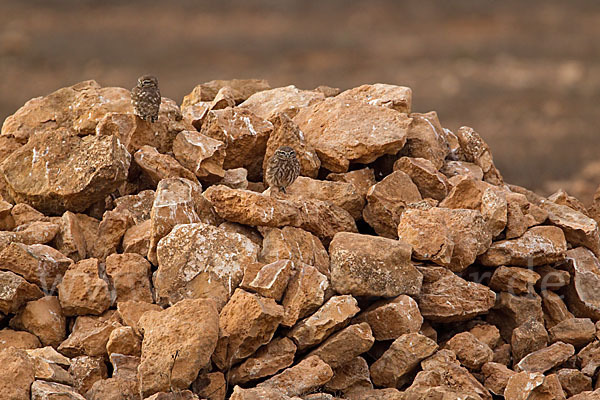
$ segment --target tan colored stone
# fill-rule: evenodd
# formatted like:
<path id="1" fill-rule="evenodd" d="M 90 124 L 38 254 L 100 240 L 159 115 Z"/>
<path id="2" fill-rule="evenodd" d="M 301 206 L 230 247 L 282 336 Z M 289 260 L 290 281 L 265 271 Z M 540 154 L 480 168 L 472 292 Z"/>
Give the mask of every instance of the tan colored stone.
<path id="1" fill-rule="evenodd" d="M 223 164 L 223 169 L 242 168 L 247 169 L 249 179 L 255 181 L 262 177 L 262 166 L 268 138 L 273 129 L 273 125 L 255 114 L 246 108 L 226 108 L 228 109 L 210 111 L 205 118 L 200 133 L 207 136 L 225 143 L 225 158 Z"/>
<path id="2" fill-rule="evenodd" d="M 559 228 L 551 226 L 536 226 L 531 228 L 520 237 L 512 240 L 505 240 L 494 242 L 486 253 L 479 257 L 479 261 L 485 266 L 493 266 L 510 265 L 528 267 L 554 263 L 565 259 L 567 247 L 563 232 Z"/>
<path id="3" fill-rule="evenodd" d="M 75 214 L 82 232 L 85 242 L 86 256 L 91 255 L 94 250 L 96 243 L 99 239 L 98 234 L 100 221 L 97 219 L 89 216 L 85 214 Z"/>
<path id="4" fill-rule="evenodd" d="M 303 263 L 314 266 L 323 274 L 329 277 L 329 256 L 325 248 L 318 238 L 312 234 L 299 228 L 289 227 L 286 226 L 281 229 L 275 228 L 267 228 L 263 230 L 263 234 L 262 247 L 259 256 L 259 260 L 266 263 L 271 263 L 281 259 L 288 259 L 298 263 Z"/>
<path id="5" fill-rule="evenodd" d="M 97 381 L 92 386 L 85 394 L 87 400 L 119 400 L 126 398 L 136 399 L 140 396 L 136 380 L 126 379 L 111 377 L 113 378 L 104 379 Z M 188 391 L 184 391 L 179 399 L 175 399 L 167 395 L 167 399 L 172 400 L 182 400 L 185 393 L 192 393 Z M 197 400 L 197 398 L 193 398 L 187 397 L 186 400 Z"/>
<path id="6" fill-rule="evenodd" d="M 143 315 L 139 322 L 144 336 L 142 347 L 141 363 L 138 369 L 140 388 L 140 393 L 145 397 L 160 391 L 186 388 L 194 381 L 200 370 L 208 364 L 216 345 L 219 333 L 217 309 L 213 301 L 204 299 L 184 300 L 161 312 L 151 311 Z"/>
<path id="7" fill-rule="evenodd" d="M 158 305 L 140 301 L 127 301 L 125 302 L 117 302 L 117 310 L 119 315 L 122 320 L 124 325 L 131 326 L 137 334 L 141 336 L 141 329 L 139 325 L 139 321 L 141 317 L 145 312 L 150 311 L 160 311 L 163 309 Z"/>
<path id="8" fill-rule="evenodd" d="M 567 241 L 575 247 L 580 245 L 592 250 L 596 256 L 600 256 L 600 232 L 597 222 L 584 214 L 564 205 L 557 204 L 551 201 L 543 201 L 541 207 L 548 212 L 548 219 L 550 223 L 561 228 L 564 232 Z"/>
<path id="9" fill-rule="evenodd" d="M 61 253 L 53 248 L 40 244 L 27 245 L 19 243 L 12 243 L 0 253 L 0 269 L 11 271 L 22 276 L 30 282 L 34 283 L 38 286 L 46 293 L 52 294 L 56 289 L 56 287 L 71 264 L 72 260 L 66 257 Z"/>
<path id="10" fill-rule="evenodd" d="M 440 123 L 436 112 L 432 111 L 427 113 L 412 113 L 408 115 L 412 120 L 408 130 L 406 146 L 402 149 L 401 154 L 406 156 L 426 159 L 433 163 L 437 170 L 444 165 L 444 161 L 449 152 L 449 148 L 447 140 L 447 133 Z"/>
<path id="11" fill-rule="evenodd" d="M 404 211 L 410 203 L 420 201 L 422 198 L 417 187 L 406 173 L 399 171 L 394 171 L 369 189 L 366 196 L 367 203 L 363 211 L 363 219 L 376 231 L 378 235 L 394 239 L 398 237 L 398 224 Z"/>
<path id="12" fill-rule="evenodd" d="M 277 149 L 282 146 L 291 146 L 296 152 L 297 157 L 300 164 L 300 175 L 315 178 L 317 177 L 321 163 L 313 147 L 307 143 L 304 134 L 289 116 L 285 113 L 279 113 L 269 120 L 273 125 L 273 130 L 268 139 L 262 166 L 264 171 L 266 168 L 267 162 Z"/>
<path id="13" fill-rule="evenodd" d="M 535 351 L 545 348 L 548 344 L 548 333 L 545 328 L 543 323 L 534 319 L 531 319 L 521 324 L 513 330 L 510 342 L 513 359 L 513 363 L 516 364 L 527 355 Z"/>
<path id="14" fill-rule="evenodd" d="M 543 312 L 541 306 L 541 299 L 536 293 L 530 293 L 525 296 L 519 296 L 506 292 L 502 292 L 497 295 L 496 302 L 493 309 L 489 312 L 486 321 L 493 324 L 499 329 L 503 339 L 508 342 L 510 342 L 513 330 L 527 321 L 533 320 L 543 323 Z"/>
<path id="15" fill-rule="evenodd" d="M 92 356 L 106 356 L 106 345 L 113 330 L 121 326 L 118 315 L 115 311 L 111 310 L 99 316 L 78 316 L 68 338 L 59 345 L 58 351 L 71 358 L 83 355 Z"/>
<path id="16" fill-rule="evenodd" d="M 521 236 L 531 227 L 542 223 L 548 218 L 548 213 L 537 205 L 530 202 L 524 194 L 509 192 L 505 192 L 507 203 L 507 224 L 505 233 L 506 239 L 513 239 Z"/>
<path id="17" fill-rule="evenodd" d="M 363 322 L 358 324 L 351 325 L 332 335 L 316 348 L 308 354 L 308 357 L 313 356 L 317 356 L 332 368 L 336 368 L 369 350 L 375 342 L 371 329 L 368 324 Z"/>
<path id="18" fill-rule="evenodd" d="M 148 254 L 150 246 L 152 220 L 147 220 L 135 225 L 129 227 L 125 233 L 122 241 L 123 253 L 135 253 L 145 257 Z"/>
<path id="19" fill-rule="evenodd" d="M 465 281 L 444 267 L 427 267 L 418 269 L 423 273 L 423 284 L 421 292 L 416 298 L 421 314 L 425 319 L 436 322 L 450 322 L 470 320 L 476 316 L 485 313 L 494 306 L 496 296 L 490 289 L 478 283 Z"/>
<path id="20" fill-rule="evenodd" d="M 370 366 L 371 376 L 374 384 L 378 386 L 389 387 L 400 387 L 409 382 L 409 376 L 417 367 L 422 360 L 432 355 L 437 350 L 438 345 L 430 339 L 417 333 L 410 333 L 401 336 L 393 342 L 389 349 L 376 361 Z"/>
<path id="21" fill-rule="evenodd" d="M 512 366 L 511 345 L 507 343 L 504 343 L 496 348 L 494 351 L 494 357 L 493 362 L 501 364 L 507 366 Z"/>
<path id="22" fill-rule="evenodd" d="M 568 369 L 564 368 L 557 371 L 556 374 L 558 378 L 563 389 L 568 397 L 574 396 L 582 392 L 592 390 L 592 379 L 584 374 L 580 371 L 576 369 Z"/>
<path id="23" fill-rule="evenodd" d="M 139 357 L 141 353 L 141 339 L 137 336 L 132 328 L 128 326 L 122 326 L 124 327 L 119 327 L 113 330 L 110 335 L 107 344 L 107 354 L 111 355 L 115 353 L 118 354 L 135 356 Z"/>
<path id="24" fill-rule="evenodd" d="M 402 157 L 394 163 L 394 170 L 398 170 L 404 172 L 408 175 L 418 188 L 420 193 L 423 198 L 432 198 L 439 201 L 444 200 L 448 193 L 449 189 L 449 185 L 445 176 L 439 172 L 432 162 L 423 158 Z"/>
<path id="25" fill-rule="evenodd" d="M 220 314 L 219 321 L 219 340 L 212 358 L 214 363 L 221 369 L 228 368 L 237 362 L 251 356 L 258 348 L 271 340 L 284 315 L 284 309 L 272 299 L 249 293 L 241 289 L 237 289 Z"/>
<path id="26" fill-rule="evenodd" d="M 502 340 L 498 328 L 493 325 L 487 324 L 478 324 L 468 331 L 475 336 L 478 340 L 484 343 L 489 346 L 492 350 L 496 349 L 502 342 Z"/>
<path id="27" fill-rule="evenodd" d="M 474 335 L 469 332 L 463 332 L 454 336 L 446 343 L 444 347 L 453 351 L 462 365 L 472 370 L 479 370 L 482 365 L 493 360 L 493 351 L 488 345 L 478 340 Z"/>
<path id="28" fill-rule="evenodd" d="M 165 154 L 161 154 L 153 147 L 145 145 L 135 152 L 134 157 L 136 164 L 141 168 L 142 172 L 152 185 L 156 186 L 160 180 L 167 178 L 184 178 L 192 181 L 196 181 L 196 176 L 191 172 L 180 164 L 172 157 Z"/>
<path id="29" fill-rule="evenodd" d="M 34 400 L 60 399 L 79 400 L 85 400 L 85 398 L 78 393 L 70 386 L 64 384 L 53 382 L 48 382 L 44 380 L 36 380 L 31 387 L 31 399 Z"/>
<path id="30" fill-rule="evenodd" d="M 304 108 L 294 117 L 294 121 L 304 133 L 308 143 L 314 147 L 323 167 L 332 172 L 347 172 L 350 163 L 360 163 L 367 164 L 386 154 L 396 154 L 405 144 L 409 125 L 411 121 L 406 115 L 389 109 L 354 100 L 334 97 Z"/>
<path id="31" fill-rule="evenodd" d="M 15 221 L 15 225 L 18 226 L 24 225 L 32 222 L 36 222 L 40 221 L 49 222 L 47 217 L 45 217 L 43 213 L 40 212 L 28 204 L 24 203 L 17 203 L 11 210 L 11 215 Z"/>
<path id="32" fill-rule="evenodd" d="M 100 260 L 104 261 L 109 254 L 116 253 L 120 247 L 122 239 L 127 230 L 133 223 L 133 219 L 129 213 L 122 213 L 118 211 L 112 210 L 104 213 L 98 228 L 98 239 L 94 245 L 90 255 Z"/>
<path id="33" fill-rule="evenodd" d="M 445 164 L 441 167 L 440 172 L 444 174 L 447 178 L 451 178 L 457 176 L 464 176 L 474 180 L 483 180 L 483 172 L 481 168 L 477 165 L 469 162 L 461 161 L 445 160 Z"/>
<path id="34" fill-rule="evenodd" d="M 343 173 L 332 173 L 328 174 L 326 179 L 336 182 L 342 182 L 351 183 L 355 188 L 358 194 L 365 200 L 370 187 L 376 184 L 374 170 L 370 168 L 363 168 L 363 169 L 351 171 Z"/>
<path id="35" fill-rule="evenodd" d="M 288 396 L 294 396 L 308 393 L 325 384 L 333 377 L 333 372 L 331 368 L 317 356 L 312 356 L 305 359 L 294 366 L 287 369 L 280 373 L 257 385 L 257 388 L 270 389 L 276 389 Z"/>
<path id="36" fill-rule="evenodd" d="M 296 347 L 291 339 L 287 338 L 279 338 L 271 341 L 267 344 L 259 349 L 256 353 L 232 369 L 228 379 L 232 385 L 242 384 L 276 374 L 279 371 L 292 365 L 296 351 Z"/>
<path id="37" fill-rule="evenodd" d="M 260 387 L 256 387 L 247 389 L 243 389 L 239 386 L 235 386 L 231 395 L 230 400 L 260 400 L 264 399 L 273 400 L 292 400 L 292 398 L 286 395 L 280 391 L 274 388 Z M 293 400 L 297 400 L 299 398 L 295 397 Z"/>
<path id="38" fill-rule="evenodd" d="M 247 284 L 244 283 L 248 271 L 247 267 L 244 273 L 244 278 L 240 286 L 244 289 L 260 294 L 262 296 L 272 298 L 277 301 L 280 301 L 291 277 L 294 272 L 294 265 L 292 261 L 288 260 L 280 260 L 263 266 Z"/>
<path id="39" fill-rule="evenodd" d="M 27 245 L 40 244 L 48 244 L 53 240 L 59 231 L 59 226 L 55 223 L 39 221 L 17 227 L 14 232 L 0 231 L 0 251 L 2 251 L 12 243 L 22 243 Z"/>
<path id="40" fill-rule="evenodd" d="M 41 344 L 38 338 L 34 335 L 30 333 L 23 331 L 16 331 L 6 328 L 0 330 L 0 351 L 8 348 L 13 347 L 24 350 L 31 349 L 35 349 L 41 347 Z"/>
<path id="41" fill-rule="evenodd" d="M 560 270 L 554 268 L 548 265 L 544 265 L 535 269 L 535 272 L 539 274 L 540 278 L 537 282 L 535 286 L 539 291 L 549 290 L 554 291 L 558 290 L 563 287 L 570 283 L 571 277 L 568 271 Z"/>
<path id="42" fill-rule="evenodd" d="M 16 315 L 10 322 L 10 326 L 16 329 L 25 330 L 36 335 L 44 346 L 58 346 L 66 337 L 66 320 L 61 308 L 57 297 L 53 296 L 46 296 L 34 301 L 28 302 L 24 307 L 20 309 Z"/>
<path id="43" fill-rule="evenodd" d="M 74 384 L 73 377 L 62 366 L 39 357 L 35 357 L 30 355 L 34 361 L 35 369 L 35 379 L 40 380 L 59 383 L 72 386 Z"/>
<path id="44" fill-rule="evenodd" d="M 58 297 L 65 316 L 72 316 L 89 314 L 100 315 L 110 307 L 112 303 L 110 289 L 107 282 L 100 275 L 100 265 L 98 259 L 92 258 L 72 264 L 66 272 L 62 280 L 58 286 Z"/>
<path id="45" fill-rule="evenodd" d="M 338 98 L 346 100 L 356 100 L 371 105 L 379 106 L 392 109 L 402 113 L 410 113 L 411 109 L 412 93 L 411 89 L 407 87 L 385 84 L 377 83 L 375 84 L 367 84 L 347 90 L 337 95 Z"/>
<path id="46" fill-rule="evenodd" d="M 226 220 L 252 226 L 262 226 L 277 227 L 290 226 L 301 228 L 314 234 L 324 241 L 330 241 L 337 232 L 356 232 L 357 230 L 354 220 L 348 212 L 330 203 L 314 200 L 300 200 L 292 198 L 279 199 L 245 190 L 233 189 L 221 185 L 212 186 L 205 191 L 204 195 L 212 204 L 217 214 Z"/>
<path id="47" fill-rule="evenodd" d="M 159 266 L 154 278 L 154 283 L 157 301 L 161 305 L 173 304 L 184 298 L 194 298 L 211 297 L 217 302 L 217 306 L 220 310 L 227 300 L 242 281 L 244 265 L 256 261 L 259 249 L 251 240 L 241 234 L 225 231 L 214 226 L 202 223 L 176 225 L 172 231 L 159 242 L 157 253 Z"/>
<path id="48" fill-rule="evenodd" d="M 112 254 L 106 258 L 106 273 L 115 289 L 116 293 L 116 301 L 121 302 L 131 300 L 143 301 L 151 303 L 153 299 L 150 287 L 150 282 L 149 278 L 150 272 L 150 264 L 145 258 L 138 254 Z"/>
<path id="49" fill-rule="evenodd" d="M 497 292 L 504 291 L 516 294 L 524 294 L 534 290 L 533 287 L 540 278 L 540 275 L 532 270 L 523 268 L 501 266 L 495 269 L 489 284 L 490 288 Z"/>
<path id="50" fill-rule="evenodd" d="M 494 185 L 502 185 L 503 181 L 502 177 L 496 168 L 493 162 L 493 158 L 489 147 L 479 134 L 469 127 L 464 126 L 459 128 L 456 134 L 460 147 L 460 151 L 461 159 L 465 161 L 474 163 L 482 168 L 484 175 L 484 180 Z"/>
<path id="51" fill-rule="evenodd" d="M 333 289 L 339 294 L 351 294 L 355 296 L 370 296 L 395 297 L 401 294 L 413 295 L 418 294 L 421 288 L 422 276 L 410 261 L 411 249 L 409 245 L 404 242 L 385 238 L 346 232 L 337 233 L 330 245 L 331 273 L 331 281 Z"/>
<path id="52" fill-rule="evenodd" d="M 353 322 L 357 323 L 362 322 L 367 322 L 370 326 L 376 341 L 393 340 L 404 334 L 411 333 L 418 333 L 423 323 L 423 318 L 420 312 L 416 301 L 406 295 L 401 295 L 395 298 L 387 300 L 381 300 L 372 304 L 369 308 L 354 318 Z"/>
<path id="53" fill-rule="evenodd" d="M 49 363 L 55 364 L 59 366 L 68 368 L 71 364 L 71 360 L 63 355 L 57 352 L 54 348 L 50 346 L 45 347 L 32 349 L 26 349 L 27 354 L 31 357 L 41 359 Z"/>
<path id="54" fill-rule="evenodd" d="M 22 305 L 29 301 L 38 299 L 43 296 L 42 291 L 35 285 L 28 282 L 20 276 L 8 271 L 0 271 L 0 313 L 8 314 L 15 313 L 20 309 Z"/>
<path id="55" fill-rule="evenodd" d="M 107 378 L 107 367 L 102 357 L 79 356 L 72 359 L 69 371 L 74 381 L 74 387 L 81 393 L 86 393 L 94 384 L 96 382 Z"/>
<path id="56" fill-rule="evenodd" d="M 218 371 L 199 375 L 192 385 L 192 391 L 203 399 L 212 400 L 225 400 L 228 387 L 228 384 L 223 373 Z"/>
<path id="57" fill-rule="evenodd" d="M 0 364 L 2 367 L 0 370 L 0 392 L 4 399 L 17 400 L 30 400 L 30 388 L 35 378 L 35 368 L 33 360 L 27 354 L 24 350 L 10 347 L 0 351 Z"/>
<path id="58" fill-rule="evenodd" d="M 284 315 L 280 325 L 288 327 L 292 326 L 300 319 L 314 312 L 324 303 L 326 294 L 330 286 L 327 276 L 319 272 L 315 267 L 301 263 L 297 263 L 295 272 L 290 279 L 286 292 L 281 303 L 284 308 Z"/>
<path id="59" fill-rule="evenodd" d="M 248 189 L 247 170 L 244 168 L 236 168 L 234 169 L 230 169 L 225 171 L 223 179 L 219 184 L 227 186 L 234 189 Z"/>
<path id="60" fill-rule="evenodd" d="M 347 211 L 355 219 L 360 219 L 362 215 L 362 211 L 365 204 L 365 199 L 359 195 L 354 186 L 350 183 L 340 182 L 324 181 L 300 176 L 286 189 L 286 193 L 299 199 L 315 199 L 331 203 Z"/>
<path id="61" fill-rule="evenodd" d="M 474 262 L 477 256 L 483 253 L 489 248 L 491 241 L 491 236 L 487 229 L 485 220 L 478 210 L 440 208 L 435 207 L 428 210 L 410 209 L 403 213 L 398 226 L 398 237 L 413 246 L 413 257 L 422 260 L 429 260 L 439 265 L 446 267 L 455 272 L 461 272 Z"/>
<path id="62" fill-rule="evenodd" d="M 251 111 L 258 116 L 266 120 L 270 120 L 278 114 L 283 113 L 287 114 L 292 119 L 299 110 L 320 102 L 326 97 L 321 93 L 308 90 L 301 90 L 290 84 L 290 86 L 264 90 L 254 94 L 241 104 L 240 107 Z"/>
<path id="63" fill-rule="evenodd" d="M 77 216 L 69 211 L 66 211 L 61 218 L 60 230 L 54 240 L 55 248 L 60 252 L 71 259 L 76 262 L 86 258 L 87 253 L 85 237 L 84 236 Z"/>
<path id="64" fill-rule="evenodd" d="M 202 188 L 198 183 L 182 178 L 169 178 L 161 181 L 158 185 L 151 213 L 151 226 L 150 249 L 147 257 L 150 262 L 157 266 L 156 246 L 161 238 L 165 237 L 178 224 L 187 224 L 200 222 L 200 221 L 208 223 L 215 221 L 210 216 L 203 213 L 204 200 L 201 194 Z"/>
<path id="65" fill-rule="evenodd" d="M 566 206 L 589 217 L 588 212 L 584 204 L 575 197 L 570 195 L 562 189 L 561 188 L 547 198 L 556 204 Z"/>
<path id="66" fill-rule="evenodd" d="M 517 373 L 509 369 L 504 365 L 493 362 L 487 362 L 482 366 L 481 371 L 485 379 L 484 386 L 492 393 L 499 396 L 503 396 L 507 384 L 508 384 L 509 379 Z"/>
<path id="67" fill-rule="evenodd" d="M 515 370 L 519 371 L 536 372 L 543 373 L 565 362 L 567 359 L 575 354 L 574 347 L 570 344 L 560 342 L 556 342 L 550 346 L 533 352 L 524 357 L 519 363 L 515 365 Z"/>
<path id="68" fill-rule="evenodd" d="M 577 359 L 581 370 L 585 375 L 593 377 L 596 373 L 600 367 L 600 341 L 594 341 L 582 349 L 577 355 Z"/>
<path id="69" fill-rule="evenodd" d="M 46 213 L 61 214 L 66 210 L 77 212 L 83 211 L 99 200 L 103 199 L 126 180 L 131 157 L 124 147 L 112 136 L 101 137 L 92 135 L 81 138 L 61 130 L 34 135 L 28 143 L 13 153 L 0 165 L 0 173 L 6 181 L 11 197 L 18 202 L 25 202 Z"/>
<path id="70" fill-rule="evenodd" d="M 370 377 L 369 367 L 366 361 L 363 357 L 356 357 L 334 369 L 334 377 L 325 385 L 325 389 L 332 392 L 347 391 L 355 391 L 360 388 L 369 389 L 373 388 Z"/>
<path id="71" fill-rule="evenodd" d="M 225 148 L 226 146 L 224 142 L 195 131 L 182 131 L 177 136 L 173 144 L 173 153 L 178 162 L 184 167 L 195 174 L 201 181 L 213 182 L 224 177 L 224 171 L 223 166 L 225 159 Z"/>
<path id="72" fill-rule="evenodd" d="M 127 195 L 119 197 L 114 200 L 115 207 L 114 210 L 122 214 L 130 214 L 135 224 L 139 224 L 150 219 L 150 215 L 155 196 L 155 192 L 152 190 L 144 190 L 134 195 Z"/>
<path id="73" fill-rule="evenodd" d="M 265 80 L 259 79 L 233 79 L 231 80 L 214 80 L 200 84 L 194 87 L 191 93 L 187 95 L 183 98 L 182 107 L 196 104 L 200 102 L 213 101 L 221 89 L 225 87 L 230 88 L 235 95 L 235 99 L 236 103 L 243 101 L 255 93 L 270 89 L 269 83 Z"/>
<path id="74" fill-rule="evenodd" d="M 560 267 L 565 268 L 571 275 L 571 282 L 566 288 L 565 293 L 566 301 L 569 306 L 570 311 L 578 317 L 588 317 L 595 321 L 600 319 L 600 291 L 596 288 L 600 287 L 600 263 L 591 251 L 582 247 L 578 247 L 567 251 L 567 262 Z"/>
<path id="75" fill-rule="evenodd" d="M 560 296 L 553 292 L 543 290 L 540 293 L 542 300 L 542 305 L 544 316 L 544 320 L 548 329 L 549 329 L 560 322 L 575 317 L 568 310 L 566 305 Z"/>
<path id="76" fill-rule="evenodd" d="M 583 347 L 595 339 L 596 328 L 594 322 L 588 318 L 571 318 L 560 322 L 548 330 L 550 343 L 558 342 L 562 342 L 571 344 L 577 348 Z"/>
<path id="77" fill-rule="evenodd" d="M 554 374 L 548 376 L 535 372 L 527 372 L 525 371 L 514 375 L 509 379 L 504 392 L 505 399 L 510 400 L 539 400 L 543 399 L 556 400 L 560 400 L 565 399 L 559 380 Z"/>

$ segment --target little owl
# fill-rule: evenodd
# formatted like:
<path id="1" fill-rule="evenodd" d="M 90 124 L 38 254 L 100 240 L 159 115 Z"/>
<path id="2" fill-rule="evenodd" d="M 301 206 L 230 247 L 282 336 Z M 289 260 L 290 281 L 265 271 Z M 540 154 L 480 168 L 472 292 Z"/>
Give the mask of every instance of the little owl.
<path id="1" fill-rule="evenodd" d="M 269 187 L 275 187 L 285 193 L 285 188 L 292 184 L 299 175 L 300 171 L 300 164 L 297 158 L 295 150 L 288 146 L 282 146 L 277 149 L 273 155 L 268 160 L 265 173 L 265 179 Z"/>
<path id="2" fill-rule="evenodd" d="M 138 78 L 137 84 L 131 91 L 131 99 L 134 110 L 134 114 L 138 116 L 145 121 L 154 122 L 158 119 L 158 115 L 161 101 L 161 97 L 157 78 L 151 75 L 144 75 Z"/>

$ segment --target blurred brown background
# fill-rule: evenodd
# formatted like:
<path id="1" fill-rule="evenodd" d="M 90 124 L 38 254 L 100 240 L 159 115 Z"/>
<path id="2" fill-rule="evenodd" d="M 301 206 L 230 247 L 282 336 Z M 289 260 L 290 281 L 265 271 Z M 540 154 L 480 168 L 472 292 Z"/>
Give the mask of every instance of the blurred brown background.
<path id="1" fill-rule="evenodd" d="M 414 111 L 436 110 L 444 127 L 454 130 L 463 125 L 473 126 L 490 144 L 497 164 L 506 180 L 547 194 L 561 186 L 587 202 L 600 182 L 600 112 L 600 3 L 594 0 L 548 1 L 539 0 L 365 1 L 335 0 L 104 1 L 58 0 L 18 1 L 0 0 L 0 120 L 11 114 L 27 100 L 86 79 L 94 79 L 104 86 L 132 87 L 138 75 L 149 72 L 158 75 L 163 96 L 180 101 L 196 84 L 213 79 L 244 78 L 266 78 L 273 87 L 291 84 L 307 89 L 323 84 L 344 89 L 366 83 L 384 82 L 412 87 Z"/>

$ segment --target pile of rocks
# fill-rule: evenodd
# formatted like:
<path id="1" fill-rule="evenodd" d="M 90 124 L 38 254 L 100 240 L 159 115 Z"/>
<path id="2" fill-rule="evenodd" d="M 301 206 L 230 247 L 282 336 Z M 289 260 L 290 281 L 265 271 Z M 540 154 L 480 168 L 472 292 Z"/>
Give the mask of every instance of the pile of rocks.
<path id="1" fill-rule="evenodd" d="M 164 98 L 157 123 L 144 122 L 132 114 L 129 91 L 87 81 L 29 101 L 3 124 L 0 140 L 0 391 L 2 399 L 306 399 L 473 399 L 600 399 L 600 236 L 600 193 L 590 210 L 562 190 L 547 198 L 505 183 L 494 165 L 489 147 L 473 129 L 464 126 L 454 133 L 442 127 L 435 113 L 412 113 L 410 88 L 382 84 L 366 85 L 343 92 L 327 87 L 301 91 L 293 86 L 271 89 L 264 80 L 231 80 L 200 84 L 179 105 Z M 265 161 L 282 145 L 292 146 L 298 154 L 302 175 L 283 193 L 268 190 L 262 182 Z"/>

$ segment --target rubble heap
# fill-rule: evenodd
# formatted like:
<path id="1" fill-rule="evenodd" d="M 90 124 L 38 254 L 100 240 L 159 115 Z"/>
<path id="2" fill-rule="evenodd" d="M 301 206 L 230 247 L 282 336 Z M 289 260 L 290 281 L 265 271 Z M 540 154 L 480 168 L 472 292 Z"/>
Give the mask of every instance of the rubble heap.
<path id="1" fill-rule="evenodd" d="M 179 105 L 164 97 L 157 123 L 146 122 L 133 115 L 129 91 L 86 81 L 31 100 L 3 123 L 0 139 L 0 388 L 3 399 L 271 399 L 275 400 L 376 399 L 600 399 L 600 192 L 590 209 L 563 191 L 546 198 L 505 182 L 495 167 L 490 149 L 475 129 L 463 127 L 454 132 L 442 127 L 435 112 L 412 113 L 410 88 L 381 84 L 365 85 L 342 92 L 327 86 L 305 91 L 292 86 L 271 89 L 265 80 L 230 80 L 199 84 Z M 282 145 L 296 149 L 302 174 L 284 193 L 267 189 L 262 181 L 266 160 Z"/>

